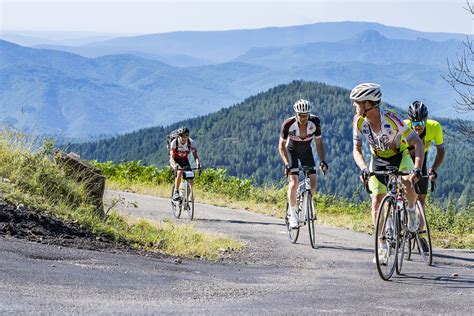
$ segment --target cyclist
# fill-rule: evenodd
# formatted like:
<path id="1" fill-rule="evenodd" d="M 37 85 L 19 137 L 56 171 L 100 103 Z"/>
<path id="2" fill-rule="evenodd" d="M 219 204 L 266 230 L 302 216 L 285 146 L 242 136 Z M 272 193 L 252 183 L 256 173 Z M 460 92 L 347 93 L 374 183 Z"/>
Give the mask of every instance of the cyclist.
<path id="1" fill-rule="evenodd" d="M 422 170 L 423 175 L 428 175 L 430 178 L 423 178 L 418 182 L 419 192 L 418 198 L 424 208 L 428 189 L 428 180 L 433 181 L 437 178 L 437 171 L 441 164 L 445 155 L 442 128 L 439 122 L 428 119 L 428 110 L 426 105 L 419 101 L 413 101 L 408 108 L 408 117 L 410 118 L 404 121 L 409 127 L 413 129 L 422 140 L 424 144 L 424 160 Z M 433 142 L 436 146 L 436 157 L 431 167 L 427 172 L 427 160 L 428 150 Z M 414 156 L 413 148 L 409 146 L 410 154 Z M 420 223 L 421 226 L 424 223 Z"/>
<path id="2" fill-rule="evenodd" d="M 200 169 L 200 163 L 196 148 L 193 140 L 189 136 L 189 129 L 185 127 L 180 127 L 177 131 L 178 136 L 171 141 L 170 146 L 170 164 L 176 176 L 175 181 L 173 200 L 179 200 L 179 188 L 183 171 L 187 169 L 191 169 L 190 163 L 188 159 L 189 152 L 192 152 L 197 168 Z M 189 181 L 193 184 L 191 178 Z M 177 168 L 179 165 L 179 169 Z"/>
<path id="3" fill-rule="evenodd" d="M 423 144 L 419 137 L 394 113 L 380 108 L 382 94 L 379 85 L 374 83 L 362 83 L 353 88 L 350 94 L 350 98 L 356 111 L 353 121 L 353 157 L 360 170 L 360 179 L 365 184 L 367 180 L 372 193 L 371 197 L 372 203 L 372 216 L 374 227 L 376 223 L 378 208 L 386 192 L 386 177 L 380 176 L 373 176 L 369 178 L 369 172 L 384 170 L 388 167 L 395 167 L 402 171 L 412 170 L 410 176 L 404 176 L 402 180 L 405 186 L 408 203 L 407 209 L 408 213 L 408 229 L 413 232 L 417 230 L 418 225 L 415 207 L 417 196 L 412 184 L 421 177 L 421 169 L 423 162 Z M 371 150 L 371 157 L 370 166 L 368 167 L 363 156 L 362 145 L 363 135 L 367 139 Z M 385 244 L 381 244 L 379 256 L 382 262 L 386 260 L 387 249 Z M 407 149 L 408 144 L 414 147 L 415 155 L 414 166 Z"/>
<path id="4" fill-rule="evenodd" d="M 294 103 L 293 108 L 296 115 L 289 118 L 284 121 L 281 128 L 279 143 L 279 153 L 285 165 L 285 176 L 289 177 L 288 198 L 290 213 L 290 217 L 289 221 L 292 228 L 298 227 L 298 223 L 296 211 L 297 209 L 296 195 L 298 184 L 298 176 L 299 172 L 298 161 L 300 161 L 301 165 L 313 168 L 310 172 L 311 191 L 313 195 L 316 190 L 316 175 L 315 164 L 311 144 L 314 137 L 317 151 L 320 161 L 320 169 L 325 175 L 329 168 L 325 160 L 324 146 L 322 140 L 321 134 L 320 121 L 318 117 L 310 114 L 312 105 L 308 100 L 300 99 Z"/>

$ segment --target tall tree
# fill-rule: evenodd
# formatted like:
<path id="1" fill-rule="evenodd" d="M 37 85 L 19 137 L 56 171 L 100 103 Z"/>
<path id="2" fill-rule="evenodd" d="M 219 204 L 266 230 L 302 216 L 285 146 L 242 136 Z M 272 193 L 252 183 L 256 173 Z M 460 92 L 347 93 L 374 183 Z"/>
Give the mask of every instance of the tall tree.
<path id="1" fill-rule="evenodd" d="M 456 60 L 452 61 L 448 60 L 448 67 L 449 73 L 444 78 L 452 87 L 458 95 L 454 108 L 459 112 L 464 113 L 474 111 L 474 71 L 473 67 L 474 59 L 474 48 L 471 36 L 468 36 L 464 42 L 464 51 L 457 56 Z M 470 140 L 474 139 L 474 129 L 472 121 L 466 121 L 458 120 L 458 125 L 461 132 Z M 471 14 L 471 21 L 474 17 L 474 3 L 468 0 L 466 9 Z"/>

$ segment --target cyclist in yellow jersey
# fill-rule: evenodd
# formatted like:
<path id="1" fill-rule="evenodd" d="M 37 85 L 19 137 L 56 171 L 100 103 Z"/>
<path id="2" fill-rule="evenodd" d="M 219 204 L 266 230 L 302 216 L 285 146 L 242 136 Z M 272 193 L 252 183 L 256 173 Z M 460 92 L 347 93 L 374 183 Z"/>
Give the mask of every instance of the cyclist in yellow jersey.
<path id="1" fill-rule="evenodd" d="M 361 170 L 360 177 L 364 183 L 368 180 L 369 187 L 372 192 L 371 196 L 372 202 L 372 219 L 375 226 L 379 206 L 386 192 L 386 177 L 376 176 L 369 177 L 370 171 L 376 171 L 385 170 L 389 167 L 395 167 L 402 171 L 411 171 L 410 175 L 402 177 L 402 181 L 406 188 L 408 219 L 408 229 L 413 232 L 418 229 L 418 218 L 415 212 L 415 206 L 417 195 L 412 184 L 420 179 L 423 162 L 423 143 L 416 133 L 412 130 L 394 113 L 380 108 L 381 96 L 380 85 L 372 83 L 364 83 L 356 86 L 350 93 L 350 98 L 356 111 L 353 122 L 353 152 L 354 160 Z M 363 137 L 368 141 L 371 151 L 371 161 L 368 168 L 363 155 L 362 146 Z M 385 262 L 387 250 L 386 244 L 381 244 L 379 258 Z M 408 153 L 408 145 L 414 146 L 415 158 L 414 164 Z"/>
<path id="2" fill-rule="evenodd" d="M 425 153 L 422 171 L 423 175 L 429 175 L 429 180 L 434 182 L 437 177 L 437 172 L 436 172 L 441 164 L 445 155 L 445 150 L 443 140 L 442 128 L 439 122 L 428 119 L 428 110 L 425 104 L 419 101 L 413 101 L 408 108 L 408 113 L 409 119 L 405 120 L 405 122 L 409 127 L 413 129 L 422 140 L 424 144 L 424 153 Z M 418 184 L 420 192 L 418 197 L 424 208 L 426 200 L 426 196 L 428 189 L 428 178 L 422 178 Z M 433 164 L 427 172 L 427 162 L 428 148 L 434 143 L 437 151 L 435 159 Z M 408 147 L 413 158 L 413 148 Z"/>

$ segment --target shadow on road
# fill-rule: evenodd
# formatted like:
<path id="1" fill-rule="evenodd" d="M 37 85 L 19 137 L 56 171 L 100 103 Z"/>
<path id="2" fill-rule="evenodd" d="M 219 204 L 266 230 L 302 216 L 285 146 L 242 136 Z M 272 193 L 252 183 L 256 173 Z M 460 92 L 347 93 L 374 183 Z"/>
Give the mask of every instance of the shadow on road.
<path id="1" fill-rule="evenodd" d="M 415 285 L 432 286 L 440 286 L 444 288 L 469 289 L 474 288 L 474 277 L 455 276 L 451 276 L 435 274 L 417 274 L 407 273 L 402 275 L 398 278 L 391 280 L 395 283 Z"/>
<path id="2" fill-rule="evenodd" d="M 437 254 L 434 249 L 433 257 L 436 258 L 452 259 L 457 260 L 468 262 L 470 262 L 474 263 L 474 258 L 463 257 L 459 256 L 448 255 L 442 254 Z M 466 254 L 467 256 L 467 253 Z"/>
<path id="3" fill-rule="evenodd" d="M 264 225 L 283 226 L 287 226 L 283 223 L 261 222 L 246 221 L 238 220 L 230 220 L 212 219 L 196 219 L 193 221 L 200 222 L 210 222 L 208 223 L 217 222 L 229 223 L 238 224 L 243 224 L 260 225 Z"/>
<path id="4" fill-rule="evenodd" d="M 356 247 L 337 246 L 323 245 L 325 244 L 321 245 L 318 245 L 317 249 L 326 249 L 339 250 L 356 252 L 371 253 L 375 252 L 374 251 L 373 249 Z"/>

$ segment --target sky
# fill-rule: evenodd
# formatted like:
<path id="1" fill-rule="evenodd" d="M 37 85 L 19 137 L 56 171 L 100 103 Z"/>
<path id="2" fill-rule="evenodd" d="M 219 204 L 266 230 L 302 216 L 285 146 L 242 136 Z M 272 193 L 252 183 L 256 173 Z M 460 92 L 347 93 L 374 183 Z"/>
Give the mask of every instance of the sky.
<path id="1" fill-rule="evenodd" d="M 228 1 L 176 0 L 172 1 L 148 0 L 93 0 L 62 0 L 58 1 L 30 0 L 0 0 L 1 31 L 22 31 L 89 32 L 123 34 L 145 34 L 189 30 L 219 30 L 259 28 L 273 26 L 283 26 L 307 24 L 322 22 L 357 21 L 378 22 L 386 25 L 405 27 L 421 31 L 438 32 L 473 33 L 473 20 L 471 14 L 464 9 L 467 5 L 465 0 L 376 0 L 371 1 L 349 0 L 316 0 L 276 1 L 264 0 L 256 1 L 240 0 Z"/>

